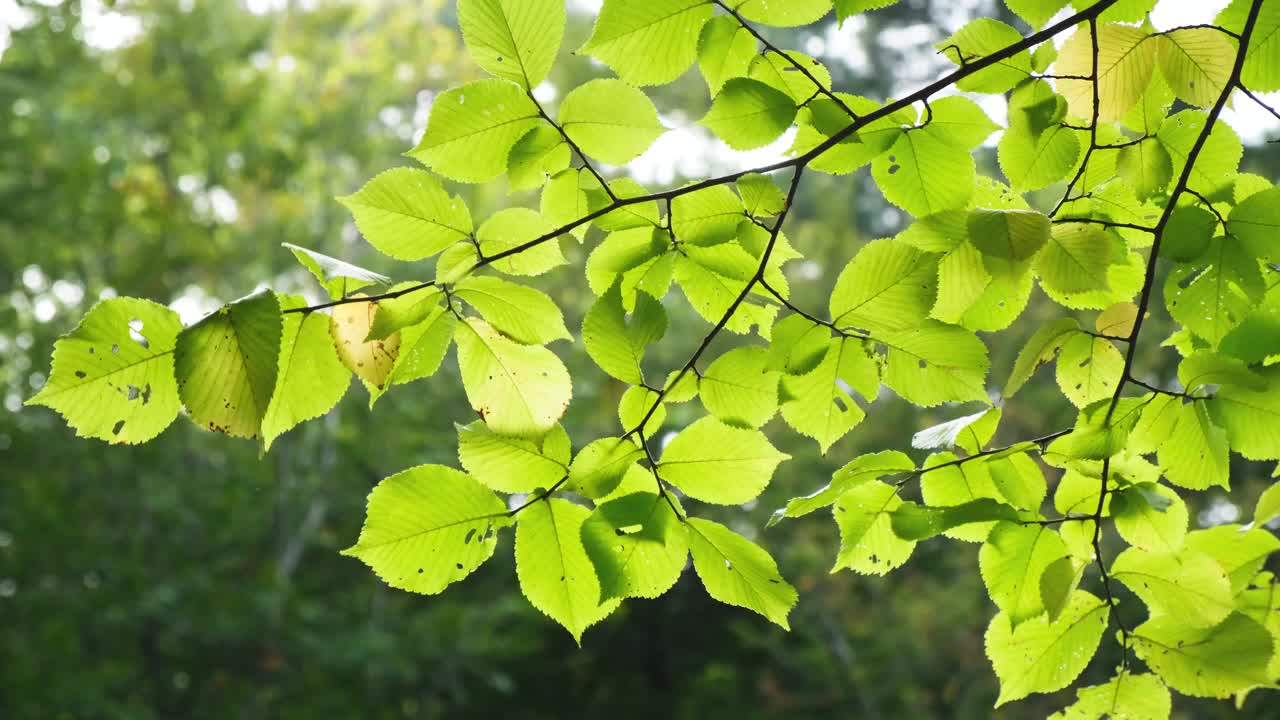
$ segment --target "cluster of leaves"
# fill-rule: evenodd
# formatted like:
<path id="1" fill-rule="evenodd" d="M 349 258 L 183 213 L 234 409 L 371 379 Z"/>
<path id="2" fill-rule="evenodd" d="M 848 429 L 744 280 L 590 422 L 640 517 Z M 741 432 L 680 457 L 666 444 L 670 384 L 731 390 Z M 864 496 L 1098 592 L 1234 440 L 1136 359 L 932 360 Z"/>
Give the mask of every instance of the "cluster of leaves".
<path id="1" fill-rule="evenodd" d="M 458 19 L 473 59 L 492 76 L 437 96 L 421 143 L 409 153 L 429 169 L 390 169 L 342 200 L 373 247 L 403 262 L 435 258 L 434 279 L 399 282 L 303 248 L 290 248 L 332 298 L 319 304 L 265 290 L 229 304 L 185 330 L 170 309 L 131 297 L 102 301 L 54 349 L 52 377 L 32 402 L 55 408 L 80 435 L 131 444 L 155 437 L 183 410 L 196 424 L 263 443 L 332 408 L 356 374 L 372 396 L 435 373 L 454 344 L 464 391 L 480 419 L 458 428 L 459 469 L 427 464 L 387 477 L 372 491 L 361 537 L 349 550 L 393 586 L 430 595 L 467 576 L 493 554 L 501 530 L 514 524 L 517 579 L 530 602 L 577 637 L 628 599 L 660 597 L 691 563 L 711 596 L 783 624 L 798 597 L 764 549 L 726 526 L 688 513 L 684 501 L 737 506 L 759 497 L 785 456 L 760 429 L 775 416 L 826 451 L 861 422 L 883 386 L 919 407 L 981 403 L 981 409 L 914 435 L 913 447 L 932 452 L 920 464 L 897 450 L 859 456 L 812 494 L 789 501 L 772 522 L 829 510 L 842 536 L 833 568 L 880 575 L 906 563 L 918 543 L 940 536 L 978 544 L 982 575 L 997 609 L 985 639 L 1004 702 L 1072 685 L 1114 624 L 1125 658 L 1109 684 L 1082 689 L 1064 718 L 1168 716 L 1171 689 L 1193 696 L 1236 697 L 1280 679 L 1280 596 L 1264 563 L 1280 542 L 1266 529 L 1225 525 L 1191 532 L 1184 492 L 1229 487 L 1231 452 L 1251 461 L 1280 459 L 1280 297 L 1275 289 L 1280 188 L 1239 170 L 1242 142 L 1218 116 L 1232 95 L 1280 89 L 1280 1 L 1235 0 L 1213 25 L 1157 31 L 1145 19 L 1155 0 L 1076 1 L 1076 12 L 1026 37 L 1000 21 L 979 18 L 936 46 L 956 69 L 919 91 L 886 103 L 837 91 L 817 59 L 770 44 L 755 24 L 791 27 L 816 22 L 833 10 L 832 0 L 607 0 L 583 51 L 616 72 L 567 93 L 553 117 L 533 95 L 558 56 L 566 19 L 562 0 L 458 0 Z M 917 218 L 899 235 L 866 243 L 839 274 L 824 317 L 792 304 L 784 265 L 801 256 L 782 229 L 805 172 L 848 174 L 866 165 L 885 198 Z M 713 97 L 702 124 L 734 149 L 760 148 L 795 128 L 789 160 L 654 193 L 628 177 L 607 178 L 599 164 L 622 165 L 642 154 L 665 129 L 642 87 L 670 82 L 696 63 Z M 617 434 L 574 447 L 560 421 L 572 398 L 572 378 L 549 344 L 573 338 L 552 298 L 511 278 L 545 274 L 567 263 L 560 242 L 593 242 L 584 273 L 597 299 L 581 324 L 582 345 L 601 370 L 624 384 Z M 1050 361 L 1064 398 L 1080 410 L 1075 427 L 1002 447 L 989 446 L 1002 416 L 991 397 L 1008 400 Z M 1001 394 L 989 391 L 986 334 L 1009 328 L 1038 287 L 1068 313 L 1040 328 L 1022 349 Z M 663 373 L 645 365 L 646 349 L 665 335 L 672 285 L 711 327 L 683 366 Z M 1163 344 L 1181 355 L 1176 390 L 1141 381 L 1134 365 L 1142 328 L 1159 301 L 1178 328 Z M 510 207 L 475 225 L 467 206 L 441 182 L 484 183 L 504 176 L 513 191 L 539 190 L 537 208 Z M 1009 119 L 997 148 L 1002 180 L 980 175 L 972 152 L 999 128 L 971 98 L 950 91 L 1008 96 Z M 656 452 L 652 444 L 672 405 L 698 400 L 706 411 Z M 1007 0 L 1010 8 L 1035 29 L 1055 18 L 1067 0 Z M 838 20 L 891 2 L 834 0 Z M 1259 502 L 1256 524 L 1280 516 L 1280 490 Z M 742 340 L 708 363 L 703 357 L 726 330 Z M 1135 627 L 1120 585 L 1145 606 L 1148 619 Z M 1129 547 L 1110 560 L 1102 554 L 1105 527 Z M 1066 182 L 1055 203 L 1028 193 Z M 789 171 L 785 189 L 769 176 Z"/>

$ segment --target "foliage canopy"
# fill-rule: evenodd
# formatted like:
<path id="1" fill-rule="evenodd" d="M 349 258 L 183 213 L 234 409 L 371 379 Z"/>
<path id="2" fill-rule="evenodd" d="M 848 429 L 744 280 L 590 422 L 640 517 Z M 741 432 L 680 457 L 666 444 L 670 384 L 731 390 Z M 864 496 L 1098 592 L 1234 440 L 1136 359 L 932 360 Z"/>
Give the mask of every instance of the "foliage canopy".
<path id="1" fill-rule="evenodd" d="M 1259 502 L 1253 525 L 1190 531 L 1183 493 L 1230 487 L 1233 460 L 1280 460 L 1280 334 L 1277 330 L 1280 187 L 1238 170 L 1244 147 L 1220 114 L 1229 101 L 1279 89 L 1280 0 L 1234 0 L 1213 25 L 1157 30 L 1145 19 L 1155 0 L 1057 0 L 1007 0 L 1033 33 L 979 18 L 937 45 L 955 69 L 915 92 L 883 102 L 838 91 L 818 60 L 771 44 L 757 26 L 794 27 L 892 4 L 851 0 L 606 0 L 584 52 L 615 71 L 569 92 L 553 113 L 533 93 L 560 55 L 566 13 L 559 0 L 458 0 L 459 23 L 474 61 L 492 76 L 437 96 L 422 141 L 407 154 L 428 169 L 389 169 L 341 200 L 372 247 L 399 261 L 434 260 L 434 273 L 399 282 L 305 248 L 290 247 L 330 298 L 319 303 L 262 289 L 185 328 L 173 311 L 140 298 L 105 299 L 54 347 L 49 383 L 28 402 L 54 408 L 79 435 L 122 444 L 151 440 L 184 411 L 198 426 L 270 445 L 283 432 L 334 407 L 356 375 L 374 400 L 397 386 L 434 375 L 453 346 L 466 396 L 479 419 L 458 427 L 459 468 L 422 464 L 386 478 L 370 494 L 364 531 L 349 550 L 392 586 L 431 595 L 466 577 L 494 553 L 500 534 L 514 526 L 517 579 L 529 602 L 577 638 L 630 598 L 656 598 L 672 587 L 690 562 L 712 598 L 754 611 L 784 627 L 798 596 L 764 548 L 685 502 L 735 506 L 755 501 L 787 459 L 762 429 L 775 418 L 826 451 L 864 420 L 883 387 L 918 407 L 954 406 L 957 417 L 911 438 L 923 461 L 893 450 L 860 456 L 835 473 L 827 484 L 777 510 L 773 523 L 829 510 L 841 534 L 832 569 L 882 575 L 909 561 L 918 544 L 940 537 L 977 544 L 982 578 L 997 609 L 984 639 L 1003 703 L 1072 686 L 1113 629 L 1124 658 L 1108 684 L 1083 688 L 1061 717 L 1168 717 L 1171 693 L 1236 699 L 1280 679 L 1280 601 L 1265 563 L 1280 542 L 1260 525 L 1280 514 L 1275 488 Z M 806 173 L 848 174 L 866 167 L 885 198 L 916 218 L 901 234 L 865 244 L 840 272 L 825 310 L 792 304 L 785 264 L 803 257 L 783 228 Z M 701 124 L 734 149 L 758 149 L 794 131 L 788 160 L 656 192 L 607 169 L 636 159 L 666 130 L 644 87 L 670 82 L 696 64 L 713 96 Z M 561 243 L 592 243 L 584 274 L 597 299 L 580 326 L 583 349 L 603 372 L 623 384 L 617 433 L 575 446 L 561 421 L 573 398 L 573 381 L 560 356 L 575 339 L 553 298 L 519 280 L 568 265 Z M 1045 436 L 992 446 L 1004 406 L 1048 362 L 1077 423 Z M 1038 286 L 1063 312 L 1029 338 L 997 392 L 984 337 L 1010 327 Z M 709 327 L 680 368 L 653 368 L 645 351 L 667 336 L 674 284 Z M 478 222 L 444 183 L 487 183 L 503 176 L 513 191 L 537 190 L 537 208 L 512 206 Z M 1148 383 L 1136 362 L 1148 319 L 1164 312 L 1176 328 L 1160 345 L 1179 355 L 1177 388 Z M 697 400 L 707 412 L 657 447 L 669 406 Z M 999 179 L 980 174 L 974 151 L 999 130 Z M 1001 129 L 966 93 L 1008 96 L 1008 124 Z M 1104 555 L 1110 532 L 1128 548 Z"/>

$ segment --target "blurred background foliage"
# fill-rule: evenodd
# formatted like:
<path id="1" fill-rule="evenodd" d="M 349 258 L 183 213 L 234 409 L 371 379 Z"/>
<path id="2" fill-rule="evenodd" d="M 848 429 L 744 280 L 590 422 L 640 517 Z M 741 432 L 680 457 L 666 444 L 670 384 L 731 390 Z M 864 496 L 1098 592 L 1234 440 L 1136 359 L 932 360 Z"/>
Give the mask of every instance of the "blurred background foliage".
<path id="1" fill-rule="evenodd" d="M 940 539 L 920 545 L 910 565 L 883 579 L 828 573 L 837 545 L 834 524 L 817 517 L 761 529 L 774 507 L 823 485 L 833 469 L 865 451 L 908 447 L 911 432 L 958 414 L 957 409 L 919 410 L 884 395 L 866 422 L 821 458 L 812 442 L 774 426 L 776 443 L 792 455 L 761 500 L 720 518 L 767 545 L 802 595 L 789 632 L 708 599 L 692 571 L 661 601 L 632 601 L 575 647 L 569 635 L 528 606 L 516 587 L 508 535 L 482 570 L 438 598 L 389 590 L 357 561 L 337 555 L 357 536 L 367 490 L 381 477 L 424 461 L 457 465 L 454 423 L 470 419 L 455 367 L 389 394 L 373 414 L 358 383 L 332 414 L 287 434 L 265 458 L 255 448 L 180 422 L 145 447 L 113 447 L 77 439 L 52 412 L 20 406 L 45 380 L 50 347 L 96 299 L 118 292 L 172 304 L 189 321 L 264 282 L 280 290 L 317 292 L 280 242 L 307 246 L 406 279 L 429 276 L 429 269 L 390 263 L 362 243 L 335 197 L 395 164 L 418 137 L 434 93 L 481 75 L 462 50 L 451 3 L 357 0 L 0 0 L 0 505 L 0 718 L 64 718 L 806 717 L 911 718 L 1042 717 L 1069 699 L 1044 695 L 992 712 L 997 685 L 983 654 L 982 634 L 993 611 L 978 577 L 976 547 Z M 943 64 L 928 46 L 974 14 L 1008 15 L 997 3 L 912 0 L 836 27 L 769 31 L 775 40 L 824 59 L 841 89 L 880 98 L 919 84 Z M 787 232 L 808 259 L 789 266 L 798 305 L 821 308 L 837 272 L 865 240 L 899 230 L 903 219 L 862 175 L 811 180 Z M 594 369 L 579 346 L 559 348 L 575 379 L 575 401 L 564 423 L 578 442 L 614 431 L 620 386 Z M 1066 427 L 1074 415 L 1043 374 L 1006 412 L 997 444 Z M 669 183 L 743 163 L 708 141 L 641 161 L 651 179 Z M 1198 525 L 1232 521 L 1251 508 L 1270 468 L 1236 465 L 1233 494 L 1198 498 Z M 654 95 L 669 124 L 688 128 L 709 103 L 705 86 L 692 72 Z M 1010 331 L 991 337 L 992 386 L 1000 386 L 1023 339 L 1056 311 L 1040 298 Z M 575 265 L 543 278 L 576 328 L 592 299 L 579 273 L 587 248 L 565 245 Z M 678 312 L 656 362 L 678 367 L 706 329 L 700 319 Z M 536 197 L 491 185 L 461 188 L 478 219 L 511 204 L 536 205 Z M 542 92 L 559 95 L 601 72 L 587 58 L 567 57 Z M 1250 147 L 1242 170 L 1278 176 L 1277 145 Z M 591 2 L 574 1 L 566 47 L 572 50 L 589 33 Z M 1228 704 L 1179 702 L 1177 717 L 1234 717 Z M 1254 718 L 1280 716 L 1277 700 L 1255 693 L 1243 711 Z M 1173 375 L 1169 355 L 1152 348 L 1140 362 L 1166 380 Z M 1085 678 L 1102 681 L 1119 658 L 1109 643 Z M 680 428 L 698 410 L 677 405 L 667 427 Z M 992 149 L 982 148 L 979 165 L 996 174 Z"/>

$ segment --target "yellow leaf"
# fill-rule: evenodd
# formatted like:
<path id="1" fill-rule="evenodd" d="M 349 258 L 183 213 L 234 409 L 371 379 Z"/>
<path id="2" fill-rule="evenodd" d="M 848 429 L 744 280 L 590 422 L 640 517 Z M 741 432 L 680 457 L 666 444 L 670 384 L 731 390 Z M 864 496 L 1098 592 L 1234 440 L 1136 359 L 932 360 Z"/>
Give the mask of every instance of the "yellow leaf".
<path id="1" fill-rule="evenodd" d="M 341 361 L 366 383 L 380 389 L 384 387 L 393 368 L 399 351 L 401 333 L 397 332 L 382 340 L 365 341 L 372 325 L 377 308 L 377 302 L 351 302 L 333 308 L 331 331 Z M 362 293 L 351 297 L 365 297 Z"/>

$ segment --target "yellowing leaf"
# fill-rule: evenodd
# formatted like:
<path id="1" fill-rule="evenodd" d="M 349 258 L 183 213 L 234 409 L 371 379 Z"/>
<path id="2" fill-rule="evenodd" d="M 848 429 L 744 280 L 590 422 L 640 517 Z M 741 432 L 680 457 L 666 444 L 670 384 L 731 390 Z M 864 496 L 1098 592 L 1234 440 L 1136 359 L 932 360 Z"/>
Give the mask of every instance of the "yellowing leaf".
<path id="1" fill-rule="evenodd" d="M 400 346 L 400 336 L 398 332 L 380 340 L 366 340 L 374 321 L 378 304 L 374 301 L 346 303 L 333 308 L 330 329 L 340 360 L 365 383 L 373 388 L 384 389 L 398 357 Z M 366 297 L 358 294 L 351 297 Z"/>
<path id="2" fill-rule="evenodd" d="M 1162 75 L 1168 82 L 1177 97 L 1191 105 L 1206 108 L 1212 106 L 1221 94 L 1229 79 L 1236 52 L 1234 47 L 1225 34 L 1216 29 L 1200 27 L 1174 29 L 1160 36 L 1158 48 L 1158 61 Z"/>
<path id="3" fill-rule="evenodd" d="M 1098 26 L 1097 44 L 1099 49 L 1097 60 L 1099 105 L 1097 118 L 1102 122 L 1119 121 L 1128 110 L 1138 102 L 1150 82 L 1158 46 L 1145 31 L 1137 27 L 1110 24 Z M 1090 76 L 1093 72 L 1093 43 L 1088 27 L 1082 25 L 1069 37 L 1060 50 L 1053 72 L 1060 76 Z M 1087 80 L 1061 79 L 1056 82 L 1060 92 L 1067 100 L 1071 113 L 1080 118 L 1093 118 L 1093 83 Z"/>

